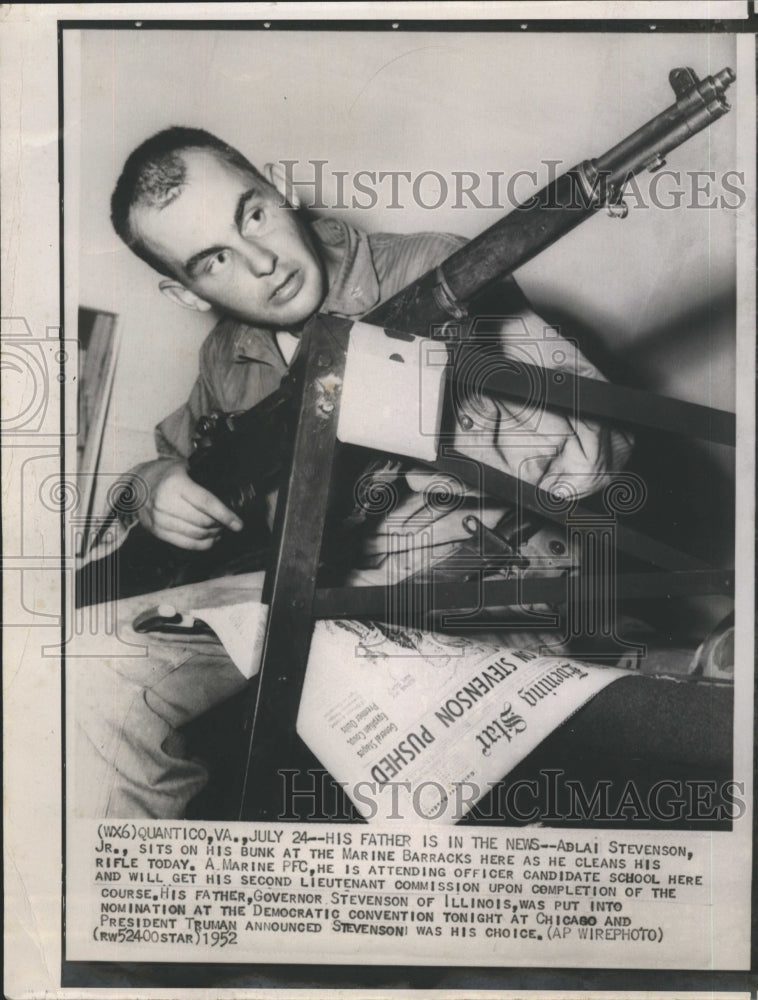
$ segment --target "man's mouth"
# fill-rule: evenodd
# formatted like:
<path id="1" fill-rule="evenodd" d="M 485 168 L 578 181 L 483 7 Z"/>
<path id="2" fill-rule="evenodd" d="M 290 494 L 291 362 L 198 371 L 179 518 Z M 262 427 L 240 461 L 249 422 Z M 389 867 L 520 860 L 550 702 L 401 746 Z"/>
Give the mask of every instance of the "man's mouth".
<path id="1" fill-rule="evenodd" d="M 270 300 L 276 303 L 286 303 L 295 297 L 299 292 L 303 286 L 304 280 L 301 269 L 295 269 L 287 275 L 283 281 L 274 289 L 270 296 Z"/>

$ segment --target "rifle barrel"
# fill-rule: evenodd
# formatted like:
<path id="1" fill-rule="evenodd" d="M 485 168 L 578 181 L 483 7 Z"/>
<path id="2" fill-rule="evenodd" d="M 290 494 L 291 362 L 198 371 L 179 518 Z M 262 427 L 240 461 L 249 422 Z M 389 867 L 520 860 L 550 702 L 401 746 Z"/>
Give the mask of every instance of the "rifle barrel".
<path id="1" fill-rule="evenodd" d="M 495 280 L 511 274 L 602 207 L 620 203 L 625 182 L 644 169 L 654 170 L 663 165 L 664 156 L 730 110 L 723 93 L 736 77 L 729 67 L 700 82 L 690 69 L 673 69 L 670 79 L 678 98 L 676 102 L 597 159 L 587 160 L 556 178 L 536 195 L 513 210 L 429 272 L 366 315 L 363 320 L 399 332 L 430 336 L 452 321 L 466 317 L 466 305 Z"/>

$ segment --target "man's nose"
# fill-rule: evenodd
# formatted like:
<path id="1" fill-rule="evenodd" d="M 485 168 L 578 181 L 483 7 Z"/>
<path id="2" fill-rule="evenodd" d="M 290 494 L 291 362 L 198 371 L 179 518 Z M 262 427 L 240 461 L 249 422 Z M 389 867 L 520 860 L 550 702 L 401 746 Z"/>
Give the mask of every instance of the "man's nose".
<path id="1" fill-rule="evenodd" d="M 251 241 L 247 241 L 245 247 L 245 258 L 250 271 L 257 277 L 262 277 L 270 274 L 274 272 L 278 258 L 275 252 L 262 244 Z"/>

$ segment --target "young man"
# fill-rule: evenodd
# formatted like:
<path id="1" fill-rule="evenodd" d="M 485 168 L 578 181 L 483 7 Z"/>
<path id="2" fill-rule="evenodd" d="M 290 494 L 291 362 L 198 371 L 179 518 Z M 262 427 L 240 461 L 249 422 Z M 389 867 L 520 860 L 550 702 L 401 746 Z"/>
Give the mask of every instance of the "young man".
<path id="1" fill-rule="evenodd" d="M 121 238 L 162 276 L 160 290 L 184 308 L 217 312 L 219 320 L 200 351 L 200 373 L 186 404 L 163 421 L 157 429 L 158 458 L 135 469 L 149 487 L 138 519 L 157 537 L 185 549 L 210 549 L 224 529 L 241 530 L 240 518 L 187 476 L 186 463 L 197 418 L 213 410 L 241 410 L 255 405 L 276 389 L 297 351 L 302 326 L 317 311 L 356 319 L 449 256 L 464 241 L 446 234 L 367 235 L 335 219 L 305 222 L 282 178 L 273 172 L 266 178 L 237 151 L 200 129 L 171 128 L 147 140 L 129 156 L 112 197 L 112 221 Z M 243 687 L 244 681 L 219 644 L 206 638 L 182 641 L 158 637 L 149 641 L 147 657 L 111 659 L 108 668 L 80 675 L 77 696 L 77 802 L 87 815 L 179 817 L 206 779 L 202 766 L 183 757 L 175 730 Z M 542 412 L 532 428 L 523 404 L 513 406 L 479 397 L 458 405 L 455 445 L 478 460 L 542 486 L 568 479 L 577 495 L 594 492 L 625 459 L 631 445 L 623 435 L 571 416 Z M 416 540 L 441 558 L 468 536 L 461 513 L 430 512 L 423 493 L 425 477 L 408 474 L 406 492 L 393 516 L 402 520 L 406 550 L 399 552 L 390 526 L 380 524 L 355 582 L 382 582 L 375 574 L 395 580 L 414 567 Z M 545 338 L 545 324 L 525 305 L 519 315 L 503 318 L 499 329 L 503 352 L 546 367 L 564 367 L 578 374 L 601 377 L 573 346 L 556 335 Z M 145 639 L 130 632 L 135 610 L 151 602 L 143 598 L 119 604 L 119 636 L 138 644 Z M 215 598 L 253 594 L 261 580 L 232 579 L 214 584 Z M 503 515 L 502 506 L 476 498 L 479 517 L 488 529 Z M 197 598 L 185 607 L 204 606 Z"/>

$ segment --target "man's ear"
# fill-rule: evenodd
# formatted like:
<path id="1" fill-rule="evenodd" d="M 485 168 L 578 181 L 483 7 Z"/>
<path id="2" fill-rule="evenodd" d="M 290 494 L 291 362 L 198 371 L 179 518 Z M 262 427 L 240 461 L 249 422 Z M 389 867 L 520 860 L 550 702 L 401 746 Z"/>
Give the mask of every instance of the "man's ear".
<path id="1" fill-rule="evenodd" d="M 198 296 L 179 282 L 171 279 L 167 279 L 159 282 L 159 287 L 160 291 L 175 303 L 185 308 L 201 312 L 208 312 L 212 307 L 212 305 Z"/>
<path id="2" fill-rule="evenodd" d="M 268 181 L 291 206 L 295 209 L 301 208 L 301 201 L 287 173 L 281 163 L 267 163 L 263 169 L 264 176 Z"/>

